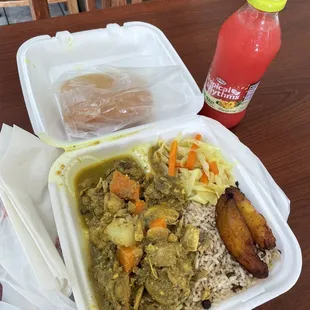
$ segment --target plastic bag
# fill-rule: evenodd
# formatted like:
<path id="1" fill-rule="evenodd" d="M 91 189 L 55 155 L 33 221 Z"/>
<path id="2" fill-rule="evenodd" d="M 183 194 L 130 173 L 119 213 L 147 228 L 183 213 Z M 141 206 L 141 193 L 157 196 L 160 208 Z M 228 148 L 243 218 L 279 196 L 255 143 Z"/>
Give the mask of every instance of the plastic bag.
<path id="1" fill-rule="evenodd" d="M 148 68 L 115 68 L 101 65 L 73 71 L 66 72 L 55 82 L 53 88 L 60 110 L 68 139 L 77 138 L 90 138 L 94 136 L 98 136 L 118 130 L 125 127 L 134 126 L 148 122 L 152 122 L 161 113 L 175 113 L 189 102 L 191 97 L 191 92 L 179 66 Z"/>

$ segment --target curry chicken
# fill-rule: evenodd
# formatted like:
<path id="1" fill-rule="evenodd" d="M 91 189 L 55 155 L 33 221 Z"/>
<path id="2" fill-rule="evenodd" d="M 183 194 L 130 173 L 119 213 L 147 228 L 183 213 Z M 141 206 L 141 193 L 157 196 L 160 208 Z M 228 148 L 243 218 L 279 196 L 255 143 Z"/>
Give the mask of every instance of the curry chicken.
<path id="1" fill-rule="evenodd" d="M 186 206 L 185 190 L 176 178 L 168 176 L 165 172 L 166 167 L 160 167 L 154 149 L 150 155 L 150 161 L 152 165 L 152 172 L 146 174 L 140 165 L 131 157 L 117 158 L 89 168 L 81 172 L 77 179 L 76 185 L 79 197 L 79 206 L 81 215 L 89 232 L 89 240 L 91 259 L 89 274 L 98 298 L 99 309 L 117 309 L 152 310 L 181 309 L 183 303 L 191 293 L 191 285 L 194 275 L 194 262 L 199 243 L 200 234 L 199 229 L 191 225 L 185 225 L 184 221 L 183 212 Z"/>

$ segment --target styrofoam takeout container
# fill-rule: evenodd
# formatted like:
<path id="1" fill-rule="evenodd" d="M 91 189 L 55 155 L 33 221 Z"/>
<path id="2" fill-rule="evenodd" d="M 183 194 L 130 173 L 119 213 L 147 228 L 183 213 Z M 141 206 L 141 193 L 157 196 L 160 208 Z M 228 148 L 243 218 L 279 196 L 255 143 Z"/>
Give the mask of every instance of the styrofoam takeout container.
<path id="1" fill-rule="evenodd" d="M 183 115 L 196 115 L 203 105 L 203 96 L 195 81 L 168 40 L 160 30 L 148 23 L 127 23 L 122 27 L 116 24 L 110 24 L 104 29 L 85 31 L 71 34 L 67 31 L 58 32 L 54 38 L 47 35 L 35 37 L 25 42 L 18 51 L 17 56 L 18 69 L 22 88 L 28 112 L 34 131 L 41 139 L 50 144 L 62 147 L 81 142 L 80 140 L 68 142 L 68 138 L 64 129 L 60 110 L 57 104 L 53 89 L 53 83 L 64 73 L 71 70 L 78 72 L 93 66 L 100 65 L 115 67 L 156 67 L 179 66 L 187 83 L 186 91 L 189 104 L 181 107 L 177 110 L 168 110 L 160 114 L 154 114 L 152 121 L 156 121 Z M 161 102 L 156 101 L 156 108 L 162 110 Z"/>
<path id="2" fill-rule="evenodd" d="M 281 259 L 275 263 L 268 278 L 260 281 L 253 287 L 214 306 L 215 309 L 251 309 L 289 290 L 296 283 L 301 271 L 301 252 L 298 242 L 286 222 L 289 214 L 289 200 L 277 185 L 257 157 L 228 130 L 216 121 L 197 115 L 203 103 L 203 98 L 197 85 L 178 55 L 162 32 L 153 26 L 139 22 L 126 24 L 122 27 L 114 24 L 102 29 L 71 34 L 67 32 L 57 33 L 56 37 L 42 36 L 34 38 L 24 43 L 19 50 L 17 56 L 18 67 L 24 96 L 30 118 L 35 132 L 41 139 L 53 145 L 63 147 L 66 151 L 54 164 L 50 172 L 49 187 L 56 222 L 64 257 L 78 309 L 98 309 L 88 276 L 88 232 L 83 230 L 75 195 L 74 180 L 79 171 L 88 166 L 122 154 L 130 154 L 147 166 L 147 151 L 149 146 L 156 143 L 160 137 L 168 141 L 180 133 L 184 135 L 192 135 L 199 132 L 211 143 L 219 147 L 228 161 L 235 163 L 234 174 L 241 188 L 259 211 L 265 216 L 277 239 L 277 244 L 281 252 Z M 155 122 L 109 134 L 93 140 L 71 143 L 67 141 L 59 112 L 52 105 L 53 100 L 48 93 L 52 82 L 61 74 L 67 70 L 74 68 L 77 64 L 81 65 L 103 64 L 127 66 L 156 66 L 179 65 L 186 77 L 193 99 L 188 110 L 181 111 L 178 117 L 167 116 Z M 103 51 L 106 46 L 112 46 L 121 48 L 113 57 L 107 57 Z"/>

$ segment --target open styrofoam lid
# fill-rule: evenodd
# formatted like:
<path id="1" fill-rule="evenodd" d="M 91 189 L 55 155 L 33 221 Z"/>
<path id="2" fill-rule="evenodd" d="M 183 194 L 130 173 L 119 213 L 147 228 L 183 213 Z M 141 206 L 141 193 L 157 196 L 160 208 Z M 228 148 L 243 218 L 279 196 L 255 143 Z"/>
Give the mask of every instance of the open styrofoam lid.
<path id="1" fill-rule="evenodd" d="M 81 142 L 80 140 L 69 140 L 64 127 L 59 107 L 54 93 L 53 84 L 61 75 L 68 71 L 86 68 L 91 66 L 102 65 L 117 67 L 155 67 L 178 66 L 186 84 L 180 91 L 186 93 L 188 100 L 186 105 L 175 111 L 154 114 L 152 122 L 178 116 L 194 115 L 199 112 L 203 104 L 203 97 L 199 88 L 179 56 L 169 41 L 159 29 L 149 24 L 138 22 L 130 22 L 120 26 L 116 24 L 109 24 L 106 28 L 74 33 L 69 33 L 68 31 L 58 32 L 54 38 L 47 35 L 35 37 L 25 42 L 19 49 L 17 55 L 17 61 L 20 80 L 26 105 L 34 132 L 44 141 L 53 145 L 63 147 Z M 163 96 L 161 104 L 168 104 Z"/>

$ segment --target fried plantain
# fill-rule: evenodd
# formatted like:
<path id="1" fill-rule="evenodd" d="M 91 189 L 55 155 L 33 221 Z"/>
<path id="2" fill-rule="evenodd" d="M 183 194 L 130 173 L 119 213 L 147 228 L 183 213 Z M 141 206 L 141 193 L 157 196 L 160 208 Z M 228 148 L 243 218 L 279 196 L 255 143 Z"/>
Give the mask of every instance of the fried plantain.
<path id="1" fill-rule="evenodd" d="M 256 252 L 251 233 L 245 221 L 236 205 L 232 195 L 229 193 L 225 193 L 220 198 L 216 206 L 216 223 L 220 236 L 229 252 L 244 268 L 254 276 L 258 278 L 264 278 L 268 277 L 268 267 L 259 257 Z"/>
<path id="2" fill-rule="evenodd" d="M 237 206 L 243 217 L 253 237 L 255 243 L 262 249 L 266 249 L 271 250 L 276 246 L 276 240 L 263 215 L 262 215 L 256 210 L 252 204 L 239 189 L 234 187 L 229 187 L 231 188 L 226 189 L 226 193 L 232 194 Z"/>

